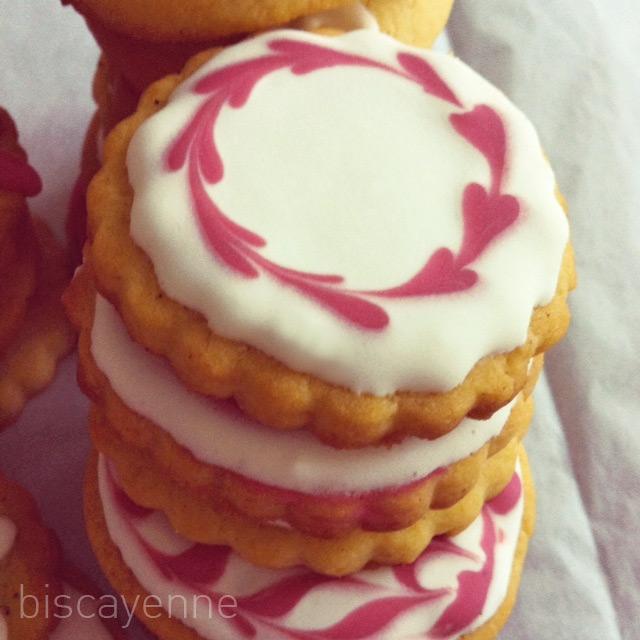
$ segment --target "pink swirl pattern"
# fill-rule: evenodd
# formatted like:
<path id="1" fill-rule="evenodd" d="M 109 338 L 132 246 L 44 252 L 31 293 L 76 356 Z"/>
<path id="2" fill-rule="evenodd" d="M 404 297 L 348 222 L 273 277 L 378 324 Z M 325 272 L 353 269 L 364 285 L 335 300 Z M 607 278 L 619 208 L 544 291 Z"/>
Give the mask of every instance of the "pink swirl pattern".
<path id="1" fill-rule="evenodd" d="M 274 572 L 274 579 L 248 595 L 236 597 L 238 614 L 227 621 L 236 631 L 235 637 L 251 639 L 265 632 L 272 638 L 331 640 L 359 640 L 379 637 L 403 616 L 425 608 L 439 606 L 441 611 L 424 637 L 432 640 L 456 638 L 473 626 L 485 610 L 489 591 L 496 573 L 496 548 L 503 540 L 504 534 L 495 517 L 507 515 L 515 509 L 523 496 L 521 480 L 517 472 L 501 494 L 486 504 L 479 519 L 481 523 L 480 554 L 460 544 L 453 538 L 437 537 L 413 564 L 375 570 L 386 574 L 383 579 L 367 580 L 367 571 L 341 578 L 324 576 L 302 569 L 291 572 Z M 140 532 L 146 530 L 143 523 L 155 513 L 133 503 L 115 483 L 109 473 L 109 485 L 119 513 L 124 514 L 129 530 L 153 567 L 171 584 L 195 594 L 205 595 L 213 602 L 219 602 L 226 595 L 220 583 L 230 569 L 233 553 L 228 547 L 193 544 L 180 553 L 173 555 L 159 550 Z M 336 623 L 319 628 L 300 628 L 288 622 L 288 616 L 306 600 L 315 597 L 316 608 L 322 606 L 326 589 L 331 589 L 347 598 L 355 592 L 365 602 L 349 608 Z M 446 559 L 463 558 L 471 562 L 473 569 L 459 570 L 456 588 L 428 588 L 424 584 L 431 562 Z"/>
<path id="2" fill-rule="evenodd" d="M 381 299 L 410 298 L 450 294 L 470 290 L 478 282 L 478 274 L 470 267 L 497 237 L 517 221 L 521 206 L 514 196 L 501 193 L 507 157 L 505 126 L 500 116 L 493 108 L 483 104 L 450 116 L 450 123 L 455 131 L 485 157 L 491 172 L 491 181 L 488 187 L 475 183 L 466 185 L 462 196 L 463 238 L 458 252 L 443 246 L 428 256 L 422 268 L 405 282 L 384 290 L 352 290 L 344 286 L 345 278 L 340 275 L 303 272 L 277 264 L 260 253 L 267 243 L 265 239 L 235 222 L 219 208 L 206 189 L 224 179 L 224 164 L 215 139 L 216 123 L 223 108 L 241 109 L 248 101 L 256 85 L 269 74 L 286 69 L 295 75 L 303 75 L 338 66 L 374 68 L 417 84 L 429 95 L 449 103 L 453 108 L 464 109 L 459 99 L 430 64 L 416 55 L 404 52 L 397 54 L 398 67 L 357 55 L 340 52 L 317 44 L 280 38 L 269 42 L 270 54 L 233 64 L 210 73 L 197 82 L 193 92 L 209 96 L 167 151 L 166 168 L 172 173 L 185 167 L 194 211 L 205 243 L 215 257 L 236 273 L 246 278 L 257 278 L 264 273 L 312 300 L 361 330 L 381 331 L 390 324 L 389 314 L 381 305 Z"/>

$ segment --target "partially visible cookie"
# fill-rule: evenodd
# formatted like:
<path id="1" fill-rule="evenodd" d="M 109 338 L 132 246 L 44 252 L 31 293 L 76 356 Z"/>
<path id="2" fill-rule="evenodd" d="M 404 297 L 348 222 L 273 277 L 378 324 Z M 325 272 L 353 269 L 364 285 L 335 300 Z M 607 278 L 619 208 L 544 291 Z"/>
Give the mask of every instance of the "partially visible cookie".
<path id="1" fill-rule="evenodd" d="M 64 314 L 60 298 L 70 276 L 69 262 L 65 252 L 55 239 L 44 222 L 32 219 L 26 204 L 25 197 L 37 194 L 42 187 L 40 177 L 27 162 L 25 151 L 18 144 L 17 131 L 8 113 L 0 108 L 0 429 L 16 418 L 28 398 L 44 388 L 53 378 L 58 361 L 71 350 L 74 342 L 74 335 Z"/>
<path id="2" fill-rule="evenodd" d="M 461 499 L 449 507 L 431 511 L 408 527 L 393 531 L 367 531 L 357 528 L 338 538 L 328 538 L 297 531 L 281 521 L 260 523 L 227 507 L 213 504 L 208 498 L 186 489 L 165 474 L 147 466 L 138 466 L 132 456 L 123 463 L 114 465 L 123 490 L 134 502 L 147 508 L 163 512 L 177 532 L 191 540 L 212 545 L 224 545 L 232 547 L 242 558 L 255 565 L 271 568 L 288 568 L 300 565 L 326 575 L 343 576 L 360 570 L 369 563 L 384 565 L 411 563 L 422 553 L 435 535 L 461 531 L 479 515 L 486 501 L 496 496 L 506 485 L 513 474 L 520 446 L 517 438 L 486 461 L 479 479 Z M 95 423 L 98 416 L 93 412 L 94 431 L 101 426 Z M 108 439 L 99 439 L 100 446 L 108 446 Z"/>
<path id="3" fill-rule="evenodd" d="M 353 448 L 393 441 L 408 435 L 432 439 L 450 432 L 466 416 L 484 420 L 513 399 L 525 385 L 530 359 L 547 350 L 565 334 L 570 316 L 566 298 L 576 279 L 566 216 L 557 198 L 555 181 L 531 123 L 504 95 L 451 56 L 407 48 L 380 34 L 362 30 L 332 38 L 279 30 L 193 59 L 180 76 L 169 76 L 148 88 L 135 114 L 115 128 L 106 140 L 104 164 L 88 188 L 89 240 L 86 254 L 98 291 L 116 307 L 134 341 L 166 359 L 189 389 L 218 398 L 233 397 L 241 409 L 259 422 L 281 430 L 308 428 L 331 446 Z"/>
<path id="4" fill-rule="evenodd" d="M 49 601 L 62 593 L 63 587 L 59 577 L 60 561 L 60 552 L 58 544 L 53 535 L 42 523 L 33 498 L 22 488 L 0 475 L 0 630 L 4 625 L 9 639 L 30 640 L 42 640 L 54 628 L 54 619 L 44 615 Z M 25 610 L 28 603 L 29 611 Z"/>
<path id="5" fill-rule="evenodd" d="M 68 282 L 69 272 L 67 256 L 44 223 L 36 220 L 36 235 L 41 258 L 41 264 L 36 290 L 30 301 L 24 318 L 10 344 L 0 355 L 0 428 L 14 420 L 23 408 L 28 399 L 46 387 L 53 378 L 58 362 L 71 351 L 75 341 L 75 335 L 65 315 L 61 301 L 62 294 Z"/>
<path id="6" fill-rule="evenodd" d="M 59 544 L 53 532 L 44 526 L 32 497 L 27 491 L 0 474 L 0 640 L 116 640 L 122 638 L 116 620 L 102 620 L 99 611 L 102 596 L 90 582 L 74 568 L 63 563 Z"/>
<path id="7" fill-rule="evenodd" d="M 425 47 L 431 46 L 446 24 L 454 0 L 365 0 L 361 3 L 350 0 L 268 0 L 257 3 L 251 0 L 228 0 L 213 3 L 206 0 L 190 0 L 178 3 L 171 0 L 62 0 L 72 5 L 84 16 L 91 31 L 116 72 L 140 93 L 152 82 L 168 74 L 177 72 L 191 56 L 202 50 L 216 46 L 226 46 L 261 31 L 277 28 L 334 28 L 343 31 L 374 26 L 408 44 Z"/>
<path id="8" fill-rule="evenodd" d="M 288 8 L 279 3 L 243 11 L 242 4 L 210 4 L 200 6 L 196 0 L 193 11 L 185 13 L 184 6 L 171 2 L 154 4 L 153 10 L 148 10 L 144 2 L 114 2 L 112 8 L 107 8 L 108 3 L 96 3 L 91 0 L 70 0 L 71 4 L 84 15 L 103 52 L 94 76 L 93 93 L 98 109 L 88 128 L 83 147 L 80 173 L 70 203 L 67 230 L 75 265 L 80 263 L 82 248 L 86 235 L 86 191 L 88 183 L 100 166 L 96 141 L 102 139 L 120 121 L 134 112 L 142 91 L 152 82 L 168 74 L 177 73 L 192 56 L 207 48 L 228 46 L 263 29 L 281 27 L 333 34 L 361 28 L 378 29 L 408 44 L 430 46 L 443 29 L 452 6 L 452 0 L 369 0 L 363 3 L 331 0 L 293 4 Z M 228 34 L 229 13 L 246 22 L 246 27 Z M 189 34 L 192 29 L 203 34 L 195 39 Z M 167 33 L 157 30 L 166 20 Z M 188 28 L 180 27 L 183 21 Z"/>
<path id="9" fill-rule="evenodd" d="M 520 467 L 503 492 L 485 506 L 481 516 L 455 538 L 438 537 L 414 563 L 391 568 L 371 567 L 347 577 L 336 579 L 315 574 L 304 569 L 270 570 L 250 566 L 226 547 L 196 544 L 174 533 L 161 514 L 137 506 L 118 488 L 117 477 L 104 458 L 92 459 L 88 469 L 85 494 L 86 519 L 92 545 L 107 577 L 128 602 L 144 602 L 149 595 L 159 607 L 150 612 L 139 606 L 135 614 L 160 638 L 169 640 L 213 640 L 222 636 L 231 640 L 260 637 L 276 640 L 284 638 L 405 640 L 424 636 L 444 639 L 488 640 L 495 637 L 507 620 L 514 603 L 528 542 L 532 533 L 535 509 L 533 488 L 524 452 L 520 454 Z"/>

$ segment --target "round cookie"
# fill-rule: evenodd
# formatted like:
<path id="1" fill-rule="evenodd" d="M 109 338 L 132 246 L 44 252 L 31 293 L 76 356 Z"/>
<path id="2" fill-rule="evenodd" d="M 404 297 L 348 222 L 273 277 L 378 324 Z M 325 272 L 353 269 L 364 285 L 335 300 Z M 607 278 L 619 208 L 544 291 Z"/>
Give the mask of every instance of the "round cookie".
<path id="1" fill-rule="evenodd" d="M 78 640 L 85 637 L 94 640 L 122 640 L 122 636 L 114 623 L 101 620 L 97 604 L 101 595 L 77 570 L 62 564 L 59 544 L 53 533 L 43 525 L 34 501 L 28 492 L 0 474 L 0 637 L 4 640 Z"/>
<path id="2" fill-rule="evenodd" d="M 100 165 L 97 139 L 102 137 L 124 118 L 134 112 L 141 93 L 150 83 L 170 73 L 178 72 L 190 57 L 202 50 L 214 46 L 226 46 L 238 40 L 241 36 L 232 36 L 204 41 L 182 42 L 185 37 L 183 30 L 177 36 L 180 42 L 164 42 L 160 44 L 134 38 L 105 26 L 100 19 L 87 17 L 89 24 L 105 52 L 101 57 L 94 77 L 93 92 L 98 108 L 98 124 L 94 116 L 89 126 L 82 151 L 81 172 L 73 191 L 67 223 L 67 232 L 74 256 L 74 263 L 79 263 L 86 234 L 86 187 Z M 288 24 L 293 28 L 315 31 L 334 30 L 346 31 L 361 28 L 377 28 L 407 43 L 427 46 L 431 44 L 446 22 L 451 6 L 450 0 L 408 0 L 370 0 L 366 9 L 359 2 L 309 14 L 305 13 Z M 91 8 L 78 3 L 77 7 L 82 13 L 88 9 L 91 16 Z M 172 5 L 168 9 L 173 12 L 176 7 Z M 193 14 L 186 18 L 192 22 Z M 196 28 L 203 26 L 195 23 Z"/>
<path id="3" fill-rule="evenodd" d="M 29 398 L 43 390 L 53 379 L 58 362 L 72 350 L 75 340 L 75 336 L 62 307 L 61 297 L 69 279 L 69 268 L 66 254 L 43 222 L 35 221 L 35 230 L 41 264 L 36 290 L 30 300 L 25 316 L 11 342 L 0 356 L 0 429 L 15 420 Z"/>
<path id="4" fill-rule="evenodd" d="M 542 364 L 539 356 L 530 374 L 524 397 L 499 411 L 488 421 L 464 420 L 452 433 L 434 441 L 409 438 L 393 445 L 341 451 L 321 443 L 310 434 L 281 432 L 265 429 L 245 417 L 229 404 L 205 399 L 189 392 L 160 360 L 133 343 L 113 308 L 100 296 L 94 321 L 95 296 L 86 267 L 75 278 L 65 297 L 68 314 L 80 329 L 79 378 L 86 392 L 99 405 L 99 419 L 93 421 L 94 445 L 121 466 L 132 460 L 137 474 L 151 468 L 214 505 L 230 506 L 257 521 L 284 521 L 297 530 L 317 536 L 338 537 L 357 527 L 380 531 L 405 528 L 428 515 L 429 509 L 449 507 L 468 493 L 481 477 L 487 459 L 524 435 L 531 417 L 533 402 L 529 397 Z"/>
<path id="5" fill-rule="evenodd" d="M 25 152 L 18 144 L 18 134 L 12 119 L 4 109 L 0 108 L 0 354 L 11 340 L 24 316 L 29 299 L 35 288 L 38 258 L 34 234 L 25 199 L 28 196 L 36 195 L 41 189 L 41 181 L 34 169 L 28 164 Z"/>
<path id="6" fill-rule="evenodd" d="M 343 0 L 298 0 L 291 2 L 276 0 L 260 3 L 258 8 L 254 2 L 208 2 L 193 0 L 177 4 L 168 0 L 162 2 L 109 0 L 69 0 L 71 4 L 84 16 L 91 31 L 116 72 L 140 93 L 153 81 L 179 70 L 190 57 L 203 50 L 215 46 L 226 46 L 257 32 L 289 25 L 300 26 L 300 21 L 310 19 L 309 25 L 334 28 L 342 30 L 366 27 L 375 21 L 381 30 L 404 42 L 418 46 L 431 46 L 444 27 L 452 5 L 452 0 L 369 0 L 363 3 Z"/>
<path id="7" fill-rule="evenodd" d="M 8 113 L 0 108 L 0 429 L 15 419 L 28 398 L 45 387 L 53 377 L 58 360 L 70 351 L 74 340 L 71 328 L 65 317 L 60 298 L 70 276 L 66 256 L 42 221 L 33 221 L 26 206 L 25 197 L 36 195 L 42 186 L 40 178 L 33 168 L 28 165 L 26 155 L 18 143 L 16 128 Z"/>
<path id="8" fill-rule="evenodd" d="M 525 384 L 529 361 L 562 337 L 570 320 L 565 298 L 575 279 L 566 218 L 557 200 L 555 182 L 531 124 L 498 91 L 452 57 L 407 48 L 378 33 L 360 31 L 330 39 L 286 30 L 270 33 L 215 54 L 199 55 L 179 78 L 171 77 L 149 88 L 136 114 L 112 131 L 105 148 L 105 164 L 89 189 L 90 241 L 87 254 L 99 291 L 116 306 L 134 340 L 169 360 L 182 380 L 195 391 L 220 398 L 233 396 L 243 410 L 264 424 L 285 430 L 307 427 L 332 446 L 359 447 L 411 435 L 435 439 L 453 429 L 463 417 L 486 418 L 513 399 Z M 281 136 L 284 121 L 296 124 L 293 135 Z M 349 140 L 357 151 L 341 152 L 343 140 Z M 360 118 L 365 95 L 369 105 L 367 120 Z M 389 233 L 388 211 L 394 211 L 393 233 Z M 443 146 L 451 159 L 442 163 Z M 251 139 L 251 154 L 243 145 Z"/>
<path id="9" fill-rule="evenodd" d="M 44 527 L 32 498 L 26 491 L 0 474 L 0 637 L 24 640 L 39 640 L 46 637 L 54 625 L 54 620 L 43 615 L 31 616 L 20 615 L 21 607 L 21 596 L 30 595 L 29 601 L 38 612 L 45 612 L 47 599 L 54 598 L 62 593 L 62 583 L 58 576 L 60 561 L 59 547 L 51 532 Z"/>
<path id="10" fill-rule="evenodd" d="M 426 547 L 434 536 L 444 533 L 450 534 L 465 528 L 477 517 L 486 502 L 498 494 L 506 485 L 513 474 L 520 445 L 515 439 L 485 462 L 480 476 L 471 489 L 458 501 L 448 508 L 434 509 L 408 527 L 393 531 L 366 531 L 357 527 L 339 538 L 328 538 L 297 531 L 281 521 L 259 523 L 231 509 L 218 505 L 177 483 L 165 473 L 159 472 L 151 466 L 142 466 L 130 455 L 121 466 L 116 466 L 120 484 L 133 501 L 147 508 L 163 512 L 177 532 L 191 540 L 207 544 L 230 546 L 244 559 L 255 565 L 271 568 L 284 568 L 301 565 L 326 575 L 341 576 L 356 572 L 369 563 L 391 565 L 413 562 Z M 96 431 L 101 428 L 99 412 L 93 410 L 91 417 L 92 435 L 97 439 Z M 100 438 L 100 445 L 107 448 L 110 441 L 106 438 Z M 126 455 L 126 450 L 120 450 L 120 457 Z"/>
<path id="11" fill-rule="evenodd" d="M 521 467 L 502 494 L 484 508 L 481 516 L 457 538 L 437 538 L 414 564 L 391 568 L 370 568 L 344 579 L 325 578 L 302 569 L 271 571 L 250 567 L 226 548 L 194 544 L 175 535 L 160 515 L 136 506 L 118 488 L 104 459 L 91 461 L 86 482 L 85 505 L 91 541 L 102 566 L 114 586 L 130 603 L 152 593 L 165 607 L 160 615 L 147 616 L 140 608 L 136 611 L 143 621 L 158 637 L 180 640 L 207 638 L 286 637 L 403 639 L 417 637 L 484 640 L 496 637 L 513 607 L 528 541 L 532 531 L 535 511 L 533 489 L 525 457 L 522 452 Z M 210 606 L 202 605 L 206 594 Z"/>

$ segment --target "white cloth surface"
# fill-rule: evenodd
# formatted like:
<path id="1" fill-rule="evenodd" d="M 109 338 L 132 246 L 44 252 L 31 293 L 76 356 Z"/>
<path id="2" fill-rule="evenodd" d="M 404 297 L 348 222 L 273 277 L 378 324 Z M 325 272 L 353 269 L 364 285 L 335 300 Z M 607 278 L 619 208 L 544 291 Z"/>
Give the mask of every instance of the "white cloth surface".
<path id="1" fill-rule="evenodd" d="M 638 503 L 640 496 L 640 434 L 635 423 L 640 417 L 640 251 L 640 135 L 637 124 L 640 105 L 640 4 L 635 0 L 553 0 L 543 3 L 536 0 L 459 0 L 449 27 L 455 52 L 506 92 L 532 118 L 556 172 L 560 187 L 568 200 L 580 283 L 572 298 L 573 322 L 568 338 L 547 358 L 547 374 L 559 420 L 542 401 L 529 443 L 540 494 L 539 528 L 524 584 L 522 603 L 506 635 L 528 627 L 526 638 L 640 638 L 640 554 L 635 538 L 640 530 Z M 573 530 L 560 529 L 563 515 L 569 515 L 569 507 L 582 507 L 572 520 Z M 555 618 L 560 624 L 557 636 L 535 633 Z M 558 463 L 574 476 L 573 488 L 558 475 Z M 557 436 L 560 423 L 565 441 Z M 579 503 L 572 504 L 577 489 Z M 582 527 L 591 528 L 588 537 Z"/>
<path id="2" fill-rule="evenodd" d="M 640 136 L 636 119 L 640 108 L 639 38 L 640 8 L 636 0 L 508 0 L 459 0 L 449 28 L 455 52 L 513 97 L 535 122 L 571 208 L 572 231 L 578 259 L 580 286 L 572 298 L 574 321 L 568 338 L 547 360 L 548 380 L 543 379 L 537 392 L 538 411 L 527 442 L 538 488 L 538 521 L 516 610 L 502 637 L 512 640 L 633 640 L 640 637 L 640 550 L 633 536 L 640 531 L 637 505 L 640 494 L 640 433 L 633 421 L 640 419 L 640 287 L 640 215 Z M 44 181 L 45 191 L 31 202 L 34 211 L 50 221 L 60 235 L 69 194 L 77 172 L 82 136 L 93 109 L 89 89 L 98 51 L 79 16 L 52 0 L 0 0 L 0 104 L 9 109 L 18 124 L 22 142 Z M 68 558 L 107 589 L 83 533 L 81 501 L 83 462 L 89 447 L 86 426 L 87 403 L 75 384 L 75 357 L 64 362 L 53 386 L 29 405 L 18 423 L 0 436 L 0 469 L 32 489 L 47 521 L 59 534 Z M 144 637 L 138 629 L 130 637 Z"/>

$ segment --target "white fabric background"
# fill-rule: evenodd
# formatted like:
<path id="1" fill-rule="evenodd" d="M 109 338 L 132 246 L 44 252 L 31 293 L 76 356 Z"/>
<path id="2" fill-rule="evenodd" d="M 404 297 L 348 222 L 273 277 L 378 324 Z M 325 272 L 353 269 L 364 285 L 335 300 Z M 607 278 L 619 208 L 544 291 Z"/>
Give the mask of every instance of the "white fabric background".
<path id="1" fill-rule="evenodd" d="M 640 525 L 640 411 L 640 221 L 640 4 L 633 0 L 458 0 L 449 29 L 455 52 L 508 93 L 536 123 L 570 207 L 581 284 L 571 300 L 575 318 L 568 339 L 548 358 L 547 375 L 537 390 L 538 412 L 527 441 L 539 492 L 539 516 L 517 608 L 502 637 L 515 640 L 634 640 L 640 637 Z M 89 87 L 98 51 L 79 17 L 53 0 L 0 0 L 0 103 L 9 109 L 19 125 L 22 141 L 44 179 L 45 191 L 32 202 L 33 209 L 61 232 L 67 199 L 76 175 L 81 139 L 92 110 Z M 75 386 L 75 357 L 65 361 L 53 386 L 27 408 L 19 423 L 0 436 L 0 468 L 35 492 L 45 518 L 59 533 L 67 556 L 104 586 L 82 529 L 81 500 L 82 466 L 88 447 L 85 424 L 87 404 Z"/>

